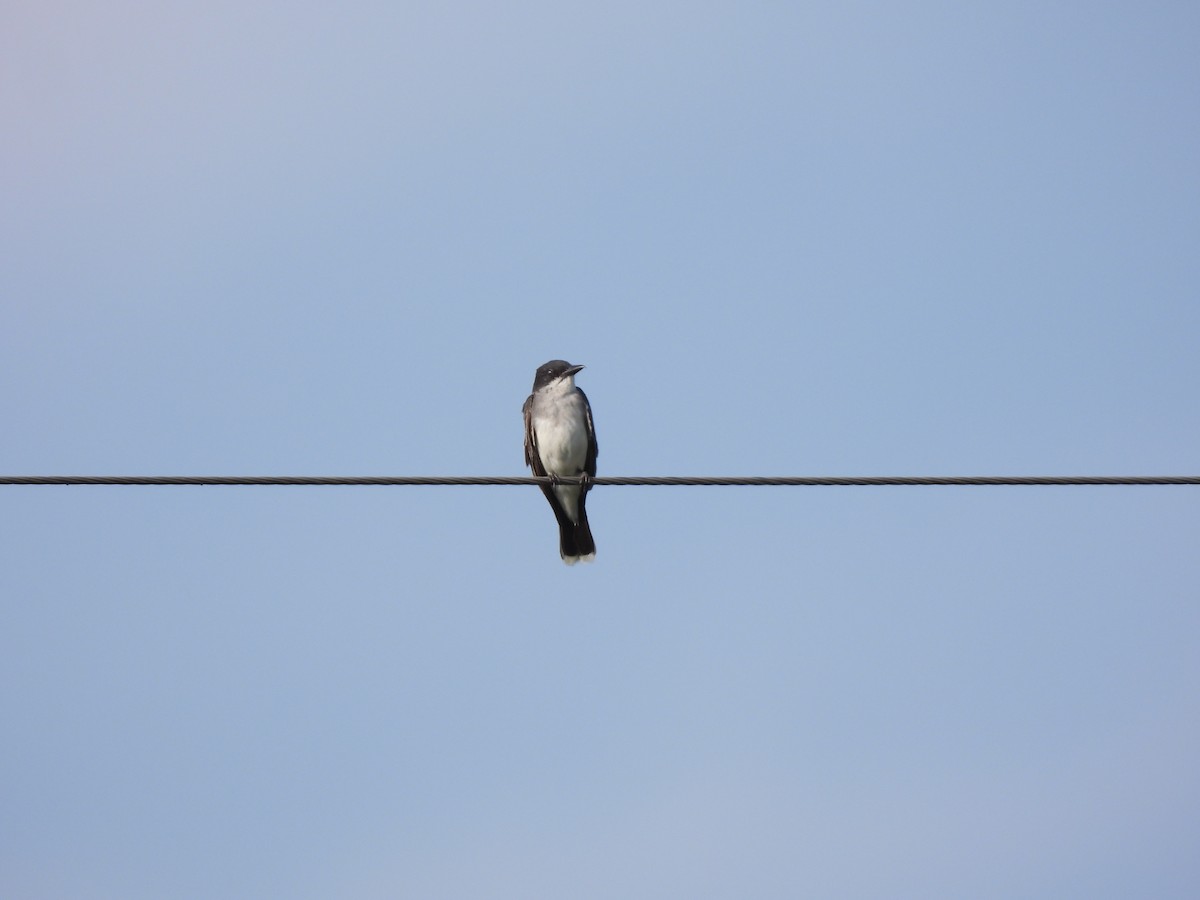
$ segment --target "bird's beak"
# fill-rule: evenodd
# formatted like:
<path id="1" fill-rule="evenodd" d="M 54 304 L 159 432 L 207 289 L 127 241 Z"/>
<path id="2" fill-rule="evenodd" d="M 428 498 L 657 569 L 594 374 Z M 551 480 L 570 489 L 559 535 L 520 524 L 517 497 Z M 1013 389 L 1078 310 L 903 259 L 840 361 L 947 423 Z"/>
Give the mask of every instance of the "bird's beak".
<path id="1" fill-rule="evenodd" d="M 575 365 L 568 368 L 564 375 L 570 376 L 574 375 L 586 367 L 583 365 Z"/>

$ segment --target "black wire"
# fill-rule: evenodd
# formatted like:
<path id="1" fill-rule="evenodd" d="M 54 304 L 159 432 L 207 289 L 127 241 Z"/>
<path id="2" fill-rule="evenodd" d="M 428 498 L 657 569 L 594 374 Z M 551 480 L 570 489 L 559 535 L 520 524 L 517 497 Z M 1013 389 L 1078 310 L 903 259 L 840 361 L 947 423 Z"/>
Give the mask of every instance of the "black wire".
<path id="1" fill-rule="evenodd" d="M 599 476 L 589 480 L 595 485 L 630 486 L 907 486 L 1126 485 L 1200 485 L 1200 476 L 938 476 L 934 477 L 882 476 L 817 477 L 801 476 L 762 477 L 757 476 Z M 50 476 L 0 476 L 0 485 L 134 485 L 293 486 L 453 486 L 544 485 L 553 483 L 550 478 L 530 476 L 112 476 L 54 475 Z M 560 478 L 557 483 L 576 484 L 580 479 Z"/>

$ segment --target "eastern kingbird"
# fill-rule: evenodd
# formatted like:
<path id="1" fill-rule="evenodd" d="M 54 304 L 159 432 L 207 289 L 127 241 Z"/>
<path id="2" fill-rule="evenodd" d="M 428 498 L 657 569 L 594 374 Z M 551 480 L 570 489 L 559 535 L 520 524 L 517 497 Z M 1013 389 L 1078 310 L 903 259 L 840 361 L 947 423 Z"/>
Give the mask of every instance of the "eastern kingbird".
<path id="1" fill-rule="evenodd" d="M 537 369 L 532 392 L 523 405 L 525 432 L 525 460 L 536 476 L 567 477 L 595 476 L 598 450 L 590 406 L 585 395 L 574 383 L 574 375 L 585 367 L 560 360 L 551 360 Z M 595 547 L 586 515 L 585 502 L 589 484 L 554 484 L 540 486 L 555 514 L 560 529 L 560 555 L 566 564 L 573 565 L 580 560 L 591 561 L 595 556 Z"/>

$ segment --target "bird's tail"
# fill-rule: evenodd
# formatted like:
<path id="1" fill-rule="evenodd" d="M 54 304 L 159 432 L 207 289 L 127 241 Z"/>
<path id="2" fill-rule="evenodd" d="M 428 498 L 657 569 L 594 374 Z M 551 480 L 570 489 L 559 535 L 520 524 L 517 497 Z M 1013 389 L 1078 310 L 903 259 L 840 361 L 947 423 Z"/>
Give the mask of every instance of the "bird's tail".
<path id="1" fill-rule="evenodd" d="M 572 523 L 565 516 L 559 521 L 560 531 L 560 554 L 564 562 L 568 565 L 573 565 L 580 561 L 590 562 L 594 560 L 596 551 L 585 509 L 581 500 L 580 505 L 578 523 Z"/>

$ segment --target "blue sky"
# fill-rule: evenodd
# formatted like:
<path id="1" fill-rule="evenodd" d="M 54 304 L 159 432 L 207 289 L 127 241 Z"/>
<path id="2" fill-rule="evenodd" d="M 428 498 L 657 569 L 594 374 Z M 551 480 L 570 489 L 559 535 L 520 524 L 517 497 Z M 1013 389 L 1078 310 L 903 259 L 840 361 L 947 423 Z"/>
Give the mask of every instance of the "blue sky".
<path id="1" fill-rule="evenodd" d="M 1191 4 L 696 3 L 162 4 L 65 2 L 6 8 L 0 33 L 0 407 L 6 424 L 0 470 L 15 474 L 521 474 L 521 406 L 538 364 L 555 357 L 581 363 L 599 434 L 601 474 L 1196 474 L 1200 254 L 1200 12 Z M 0 895 L 27 898 L 388 897 L 1194 897 L 1200 888 L 1200 554 L 1200 497 L 1193 488 L 596 488 L 589 501 L 598 561 L 568 569 L 558 561 L 554 520 L 535 488 L 3 488 L 0 492 Z"/>

